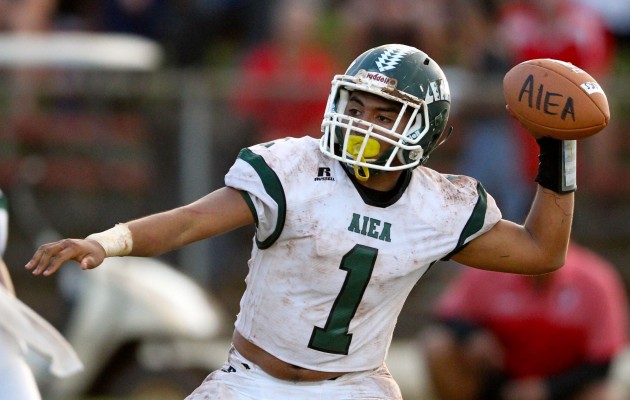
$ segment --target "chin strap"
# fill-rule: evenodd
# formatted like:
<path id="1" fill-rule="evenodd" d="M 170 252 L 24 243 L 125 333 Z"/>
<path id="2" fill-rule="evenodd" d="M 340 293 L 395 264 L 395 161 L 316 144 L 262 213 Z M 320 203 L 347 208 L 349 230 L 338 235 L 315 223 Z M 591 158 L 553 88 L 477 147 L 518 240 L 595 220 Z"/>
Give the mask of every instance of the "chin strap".
<path id="1" fill-rule="evenodd" d="M 364 162 L 370 157 L 375 157 L 380 151 L 380 146 L 379 142 L 372 138 L 365 139 L 365 137 L 356 135 L 349 135 L 346 151 L 356 159 L 363 149 L 362 155 L 359 161 Z M 354 169 L 355 177 L 361 181 L 368 181 L 370 174 L 369 167 L 361 166 L 355 164 Z"/>

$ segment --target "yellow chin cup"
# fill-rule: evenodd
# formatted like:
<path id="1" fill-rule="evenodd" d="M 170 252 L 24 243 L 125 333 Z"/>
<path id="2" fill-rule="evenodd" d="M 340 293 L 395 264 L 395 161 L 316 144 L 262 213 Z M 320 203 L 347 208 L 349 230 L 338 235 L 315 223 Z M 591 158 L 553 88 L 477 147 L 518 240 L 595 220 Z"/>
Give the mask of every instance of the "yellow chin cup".
<path id="1" fill-rule="evenodd" d="M 349 135 L 346 151 L 353 156 L 356 160 L 365 139 L 363 136 Z M 376 140 L 372 138 L 368 138 L 361 159 L 358 161 L 365 162 L 367 157 L 374 157 L 380 153 L 380 143 Z M 356 178 L 361 181 L 367 181 L 369 178 L 369 168 L 362 166 L 354 165 L 354 170 Z"/>

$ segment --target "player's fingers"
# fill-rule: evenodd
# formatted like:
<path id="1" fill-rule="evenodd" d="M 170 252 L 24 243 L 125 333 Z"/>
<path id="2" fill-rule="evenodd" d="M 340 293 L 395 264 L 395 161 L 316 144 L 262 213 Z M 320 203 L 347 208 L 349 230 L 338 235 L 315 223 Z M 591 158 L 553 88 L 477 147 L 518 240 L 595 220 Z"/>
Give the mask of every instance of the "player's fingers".
<path id="1" fill-rule="evenodd" d="M 26 268 L 33 271 L 31 272 L 35 275 L 41 275 L 39 274 L 49 275 L 57 271 L 62 264 L 68 260 L 77 258 L 80 254 L 81 249 L 74 240 L 64 239 L 64 240 L 40 246 L 31 260 L 27 263 Z"/>
<path id="2" fill-rule="evenodd" d="M 56 271 L 64 261 L 62 254 L 63 248 L 60 249 L 60 244 L 55 246 L 49 246 L 41 249 L 41 254 L 39 258 L 39 261 L 36 265 L 32 266 L 32 273 L 35 275 L 39 275 L 43 273 L 45 275 L 49 275 Z"/>
<path id="3" fill-rule="evenodd" d="M 39 247 L 36 251 L 31 259 L 24 267 L 28 270 L 32 270 L 34 274 L 39 274 L 42 267 L 45 267 L 49 260 L 53 251 L 51 248 L 55 244 L 44 244 Z"/>
<path id="4" fill-rule="evenodd" d="M 39 248 L 29 261 L 25 264 L 25 268 L 28 270 L 32 270 L 33 269 L 39 264 L 41 256 L 41 255 Z"/>
<path id="5" fill-rule="evenodd" d="M 51 257 L 46 267 L 40 271 L 43 275 L 47 276 L 51 275 L 57 271 L 64 263 L 72 259 L 77 259 L 64 253 L 70 253 L 69 249 L 65 249 L 52 257 Z"/>

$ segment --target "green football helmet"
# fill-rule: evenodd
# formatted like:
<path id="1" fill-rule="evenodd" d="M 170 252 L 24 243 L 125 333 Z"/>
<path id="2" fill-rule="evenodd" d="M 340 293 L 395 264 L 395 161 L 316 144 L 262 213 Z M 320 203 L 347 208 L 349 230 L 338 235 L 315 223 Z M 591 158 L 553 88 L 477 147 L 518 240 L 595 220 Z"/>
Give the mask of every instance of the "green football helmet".
<path id="1" fill-rule="evenodd" d="M 362 54 L 351 63 L 344 75 L 336 75 L 333 79 L 322 125 L 323 136 L 320 141 L 320 148 L 323 153 L 352 167 L 357 177 L 367 179 L 369 172 L 391 171 L 414 168 L 426 162 L 430 153 L 449 136 L 443 137 L 449 114 L 451 97 L 447 80 L 439 65 L 425 53 L 413 47 L 399 44 L 389 44 L 370 49 Z M 345 110 L 351 91 L 364 91 L 401 104 L 401 110 L 391 130 L 345 115 Z M 374 139 L 394 145 L 386 152 L 376 157 L 379 152 L 379 144 Z M 410 120 L 401 131 L 399 126 L 406 112 L 411 114 Z"/>

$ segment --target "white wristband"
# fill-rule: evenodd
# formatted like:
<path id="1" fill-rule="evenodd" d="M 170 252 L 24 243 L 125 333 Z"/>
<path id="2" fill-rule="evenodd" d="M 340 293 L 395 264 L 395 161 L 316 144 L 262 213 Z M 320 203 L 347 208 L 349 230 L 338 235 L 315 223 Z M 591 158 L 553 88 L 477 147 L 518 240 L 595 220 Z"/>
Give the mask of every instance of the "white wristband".
<path id="1" fill-rule="evenodd" d="M 104 249 L 107 257 L 120 256 L 128 255 L 132 251 L 133 243 L 132 233 L 131 232 L 126 224 L 121 223 L 114 226 L 114 227 L 102 232 L 89 235 L 84 239 L 89 239 L 97 241 Z"/>

